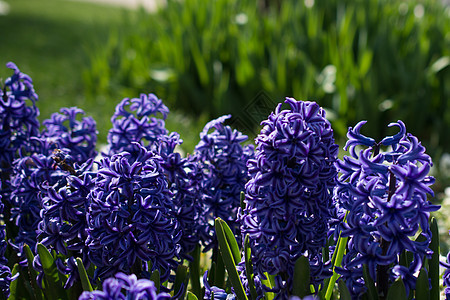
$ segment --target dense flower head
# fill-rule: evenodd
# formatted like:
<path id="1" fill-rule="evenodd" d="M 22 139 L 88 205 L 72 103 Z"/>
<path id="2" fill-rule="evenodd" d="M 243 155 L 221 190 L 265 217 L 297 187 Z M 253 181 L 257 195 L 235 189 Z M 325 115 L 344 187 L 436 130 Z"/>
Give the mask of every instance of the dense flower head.
<path id="1" fill-rule="evenodd" d="M 255 140 L 256 144 L 255 158 L 248 161 L 248 166 L 251 177 L 246 186 L 245 202 L 246 206 L 241 215 L 243 234 L 249 234 L 253 257 L 257 274 L 267 273 L 274 275 L 284 273 L 292 275 L 294 263 L 302 255 L 308 255 L 311 261 L 318 262 L 310 264 L 312 273 L 320 274 L 322 267 L 320 256 L 321 250 L 326 242 L 329 220 L 335 213 L 332 203 L 332 190 L 335 185 L 337 173 L 334 163 L 337 157 L 338 147 L 334 142 L 333 133 L 330 123 L 325 119 L 325 111 L 314 102 L 297 101 L 288 97 L 285 102 L 290 105 L 290 109 L 282 110 L 282 104 L 262 123 L 263 128 Z M 279 282 L 290 290 L 290 282 Z"/>
<path id="2" fill-rule="evenodd" d="M 115 154 L 125 150 L 130 152 L 133 148 L 132 143 L 136 142 L 150 149 L 159 137 L 168 133 L 164 126 L 164 122 L 169 112 L 168 108 L 163 104 L 162 100 L 157 98 L 154 94 L 141 94 L 139 98 L 125 98 L 116 106 L 116 110 L 111 120 L 113 127 L 108 133 L 109 155 Z M 162 114 L 162 119 L 157 117 Z"/>
<path id="3" fill-rule="evenodd" d="M 58 258 L 57 262 L 57 266 L 60 272 L 69 276 L 65 284 L 66 287 L 70 287 L 79 277 L 75 258 L 80 257 L 87 268 L 89 265 L 88 252 L 89 248 L 86 246 L 85 242 L 88 236 L 87 232 L 88 226 L 86 216 L 88 203 L 88 196 L 94 185 L 95 172 L 92 170 L 93 164 L 93 160 L 91 159 L 82 165 L 73 164 L 72 169 L 73 173 L 66 172 L 64 180 L 64 185 L 57 184 L 48 188 L 41 201 L 40 221 L 37 228 L 38 240 L 50 250 L 54 250 L 59 254 L 66 256 L 70 253 L 70 257 L 66 259 Z"/>
<path id="4" fill-rule="evenodd" d="M 166 179 L 161 166 L 161 157 L 146 149 L 134 142 L 136 156 L 126 152 L 122 152 L 102 159 L 99 164 L 95 185 L 90 194 L 90 203 L 88 214 L 89 236 L 87 242 L 90 249 L 89 254 L 92 263 L 97 266 L 96 275 L 102 279 L 106 278 L 119 271 L 129 273 L 133 269 L 142 270 L 150 272 L 159 269 L 161 276 L 161 283 L 168 279 L 170 270 L 176 268 L 177 262 L 173 259 L 178 257 L 180 233 L 176 219 L 172 217 L 169 209 L 171 205 L 171 196 Z M 148 260 L 151 261 L 152 270 L 146 270 Z"/>
<path id="5" fill-rule="evenodd" d="M 65 178 L 71 173 L 59 167 L 54 158 L 53 154 L 47 155 L 34 153 L 30 156 L 25 156 L 14 161 L 14 170 L 11 179 L 12 192 L 11 195 L 11 218 L 17 227 L 18 233 L 14 241 L 15 245 L 19 246 L 26 243 L 33 249 L 37 239 L 37 231 L 38 225 L 41 220 L 42 199 L 46 196 L 47 192 L 50 187 L 57 188 L 66 184 Z M 46 145 L 45 141 L 41 141 L 41 145 Z M 38 146 L 45 148 L 47 146 Z"/>
<path id="6" fill-rule="evenodd" d="M 167 300 L 171 299 L 170 295 L 164 292 L 158 293 L 154 282 L 147 279 L 137 279 L 136 275 L 133 274 L 129 275 L 122 273 L 117 273 L 115 276 L 107 279 L 103 283 L 103 289 L 90 292 L 84 291 L 79 298 L 79 300 L 145 300 Z"/>
<path id="7" fill-rule="evenodd" d="M 163 170 L 171 193 L 171 202 L 172 206 L 169 209 L 178 222 L 182 233 L 180 241 L 181 249 L 181 256 L 189 258 L 187 254 L 193 251 L 199 240 L 198 230 L 199 218 L 202 208 L 199 199 L 199 194 L 198 189 L 199 185 L 197 164 L 194 156 L 183 157 L 175 148 L 183 142 L 178 133 L 174 132 L 169 135 L 160 136 L 158 147 L 158 152 L 162 159 L 161 164 Z"/>
<path id="8" fill-rule="evenodd" d="M 342 224 L 343 229 L 342 236 L 349 236 L 348 251 L 343 260 L 344 269 L 340 271 L 350 291 L 356 296 L 363 292 L 362 265 L 367 263 L 371 277 L 377 279 L 376 274 L 385 266 L 394 265 L 387 274 L 378 275 L 392 282 L 401 276 L 408 291 L 415 288 L 416 274 L 421 268 L 424 257 L 429 257 L 432 252 L 429 248 L 431 233 L 428 222 L 430 212 L 440 208 L 431 204 L 426 197 L 434 193 L 429 186 L 434 183 L 434 179 L 428 175 L 432 162 L 417 138 L 407 132 L 404 124 L 400 121 L 388 125 L 397 127 L 400 131 L 395 135 L 386 137 L 377 143 L 374 139 L 361 135 L 360 130 L 365 121 L 361 121 L 354 128 L 350 128 L 348 134 L 349 139 L 345 147 L 350 153 L 337 163 L 340 174 L 335 196 L 339 206 L 348 211 L 347 222 Z M 405 251 L 414 254 L 413 262 L 405 266 L 400 264 L 398 254 Z M 419 238 L 413 239 L 419 233 Z M 379 287 L 384 286 L 378 282 Z"/>
<path id="9" fill-rule="evenodd" d="M 43 121 L 44 129 L 42 133 L 42 137 L 47 139 L 57 145 L 57 148 L 68 150 L 70 155 L 74 161 L 80 164 L 84 163 L 90 158 L 94 158 L 97 154 L 95 149 L 97 136 L 96 124 L 92 117 L 81 117 L 81 121 L 78 116 L 84 116 L 84 111 L 76 107 L 72 107 L 70 108 L 62 108 L 59 113 L 53 113 L 49 119 Z"/>
<path id="10" fill-rule="evenodd" d="M 235 234 L 239 237 L 239 223 L 237 219 L 237 212 L 240 205 L 240 194 L 243 190 L 248 179 L 248 173 L 246 165 L 247 160 L 253 156 L 253 145 L 243 146 L 242 143 L 247 140 L 247 136 L 232 128 L 223 124 L 231 116 L 227 115 L 211 121 L 206 124 L 200 136 L 200 141 L 195 148 L 194 155 L 197 161 L 200 174 L 200 192 L 203 209 L 200 222 L 200 235 L 206 251 L 216 245 L 214 229 L 214 222 L 215 218 L 219 217 L 226 221 Z"/>
<path id="11" fill-rule="evenodd" d="M 38 97 L 34 90 L 31 78 L 27 75 L 21 72 L 15 64 L 11 62 L 6 66 L 13 70 L 14 74 L 5 80 L 4 86 L 0 88 L 0 164 L 2 187 L 2 194 L 5 195 L 3 201 L 8 203 L 10 190 L 9 177 L 12 172 L 12 162 L 21 155 L 26 155 L 34 150 L 30 141 L 32 137 L 39 135 L 39 123 L 38 119 L 39 111 L 35 105 Z"/>

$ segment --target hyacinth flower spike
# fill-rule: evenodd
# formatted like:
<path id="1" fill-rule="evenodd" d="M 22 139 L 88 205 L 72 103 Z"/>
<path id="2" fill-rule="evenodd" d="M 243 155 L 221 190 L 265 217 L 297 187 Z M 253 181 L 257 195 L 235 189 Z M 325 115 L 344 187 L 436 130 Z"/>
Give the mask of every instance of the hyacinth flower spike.
<path id="1" fill-rule="evenodd" d="M 234 130 L 229 126 L 223 123 L 232 116 L 225 115 L 206 124 L 200 136 L 200 141 L 194 150 L 194 154 L 200 178 L 200 184 L 199 191 L 203 208 L 200 218 L 199 234 L 206 251 L 217 247 L 217 243 L 214 231 L 214 220 L 218 217 L 222 218 L 231 228 L 238 239 L 240 239 L 239 223 L 237 219 L 237 213 L 240 206 L 240 196 L 248 179 L 248 173 L 246 165 L 247 160 L 253 156 L 253 149 L 252 145 L 244 146 L 241 144 L 246 141 L 248 137 L 236 130 Z"/>
<path id="2" fill-rule="evenodd" d="M 142 272 L 151 272 L 158 270 L 161 275 L 161 282 L 168 280 L 171 271 L 177 268 L 180 248 L 179 241 L 181 234 L 178 223 L 167 207 L 170 203 L 171 194 L 161 164 L 161 157 L 134 142 L 133 154 L 126 151 L 103 158 L 100 162 L 94 186 L 89 196 L 90 201 L 87 215 L 88 221 L 88 237 L 87 242 L 91 262 L 97 266 L 96 277 L 102 279 L 108 278 L 117 272 L 136 273 L 139 277 Z M 147 261 L 151 261 L 152 270 L 148 269 Z"/>
<path id="3" fill-rule="evenodd" d="M 265 278 L 265 273 L 276 276 L 277 299 L 286 299 L 292 291 L 292 279 L 295 263 L 300 256 L 307 256 L 311 263 L 312 284 L 318 286 L 324 277 L 329 275 L 329 271 L 322 261 L 321 256 L 322 248 L 325 244 L 330 220 L 336 214 L 332 199 L 332 191 L 336 181 L 337 172 L 334 165 L 339 147 L 335 144 L 330 123 L 325 117 L 325 112 L 317 103 L 298 101 L 288 97 L 285 101 L 291 108 L 282 110 L 282 104 L 278 105 L 275 111 L 262 123 L 263 127 L 261 132 L 255 140 L 256 144 L 255 158 L 248 161 L 249 172 L 251 177 L 246 185 L 245 208 L 241 213 L 241 226 L 243 234 L 249 234 L 252 256 L 256 275 Z"/>
<path id="4" fill-rule="evenodd" d="M 432 205 L 426 196 L 434 194 L 429 185 L 434 184 L 434 179 L 428 175 L 432 162 L 417 138 L 407 132 L 403 122 L 390 123 L 389 127 L 396 127 L 400 130 L 395 135 L 386 137 L 379 142 L 360 133 L 361 127 L 367 122 L 361 121 L 353 128 L 349 128 L 348 135 L 349 139 L 344 148 L 351 154 L 336 163 L 341 174 L 335 192 L 335 199 L 340 207 L 348 211 L 347 222 L 340 224 L 343 228 L 342 237 L 349 237 L 348 250 L 343 259 L 342 268 L 337 268 L 353 297 L 359 297 L 366 292 L 365 281 L 363 277 L 363 265 L 367 265 L 369 274 L 376 283 L 378 294 L 382 297 L 386 297 L 389 287 L 398 279 L 402 279 L 408 293 L 415 288 L 418 273 L 423 266 L 424 258 L 430 258 L 432 253 L 429 247 L 432 235 L 430 230 L 429 221 L 430 212 L 437 210 L 439 206 Z M 413 259 L 404 266 L 399 259 L 399 253 L 412 253 Z M 418 234 L 419 238 L 413 239 Z"/>
<path id="5" fill-rule="evenodd" d="M 116 111 L 111 119 L 113 127 L 108 134 L 108 140 L 109 148 L 108 155 L 118 154 L 122 151 L 132 152 L 136 148 L 131 144 L 135 142 L 148 149 L 152 148 L 161 136 L 167 135 L 168 131 L 165 127 L 164 121 L 167 117 L 169 110 L 163 103 L 161 99 L 157 98 L 155 94 L 141 94 L 139 98 L 124 98 L 116 107 Z M 160 114 L 163 118 L 158 118 Z"/>

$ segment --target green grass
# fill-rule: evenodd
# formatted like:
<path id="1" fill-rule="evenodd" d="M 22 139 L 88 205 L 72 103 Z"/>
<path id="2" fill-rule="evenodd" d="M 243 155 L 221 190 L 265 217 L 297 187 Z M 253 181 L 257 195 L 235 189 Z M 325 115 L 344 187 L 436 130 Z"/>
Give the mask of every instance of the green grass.
<path id="1" fill-rule="evenodd" d="M 122 8 L 105 6 L 82 2 L 63 0 L 6 0 L 10 7 L 10 13 L 0 17 L 0 34 L 2 41 L 0 45 L 0 77 L 2 82 L 13 73 L 4 66 L 9 61 L 15 62 L 21 71 L 31 76 L 34 83 L 35 89 L 39 96 L 38 106 L 41 113 L 41 121 L 64 106 L 77 106 L 86 110 L 91 114 L 106 114 L 111 115 L 114 111 L 102 111 L 101 107 L 88 107 L 83 92 L 82 72 L 87 67 L 87 51 L 92 51 L 99 47 L 108 40 L 110 32 L 116 30 L 122 24 L 124 15 L 128 15 L 132 13 Z"/>
<path id="2" fill-rule="evenodd" d="M 76 106 L 84 110 L 97 121 L 99 132 L 99 143 L 105 143 L 107 132 L 111 125 L 109 120 L 114 112 L 114 106 L 123 98 L 118 95 L 116 99 L 97 97 L 86 99 L 82 73 L 88 68 L 88 56 L 93 52 L 100 51 L 108 41 L 123 25 L 133 19 L 136 12 L 118 7 L 68 0 L 6 0 L 10 7 L 10 13 L 0 17 L 0 34 L 2 41 L 0 45 L 0 83 L 12 74 L 11 70 L 6 68 L 5 64 L 10 61 L 15 62 L 21 71 L 32 77 L 35 89 L 39 96 L 38 106 L 40 110 L 41 122 L 62 107 Z M 179 131 L 184 141 L 184 150 L 190 153 L 199 139 L 199 132 L 207 121 L 206 117 L 186 118 L 182 113 L 174 111 L 171 107 L 172 112 L 165 124 L 170 131 Z M 127 97 L 138 97 L 139 95 L 131 94 Z M 154 91 L 149 90 L 144 92 L 149 93 Z M 109 102 L 116 101 L 116 103 L 104 103 Z"/>

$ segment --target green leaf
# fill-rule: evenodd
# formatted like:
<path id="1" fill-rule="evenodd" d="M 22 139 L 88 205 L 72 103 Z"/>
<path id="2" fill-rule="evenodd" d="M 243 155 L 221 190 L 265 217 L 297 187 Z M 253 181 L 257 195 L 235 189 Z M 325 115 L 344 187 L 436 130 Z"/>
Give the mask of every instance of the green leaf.
<path id="1" fill-rule="evenodd" d="M 150 280 L 153 281 L 157 290 L 157 293 L 161 292 L 160 291 L 160 285 L 161 287 L 160 278 L 160 274 L 158 269 L 154 270 L 156 271 L 153 271 L 150 277 Z"/>
<path id="2" fill-rule="evenodd" d="M 364 77 L 367 73 L 369 70 L 372 63 L 373 53 L 370 49 L 370 48 L 366 49 L 365 49 L 361 57 L 360 56 L 359 68 L 359 72 L 361 77 Z"/>
<path id="3" fill-rule="evenodd" d="M 333 261 L 333 274 L 326 288 L 325 300 L 330 300 L 336 281 L 339 276 L 334 270 L 336 266 L 340 267 L 342 262 L 343 256 L 347 245 L 348 239 L 348 237 L 339 237 L 338 242 L 338 246 L 337 251 L 333 254 L 332 263 Z M 333 260 L 334 257 L 335 260 Z"/>
<path id="4" fill-rule="evenodd" d="M 27 244 L 24 244 L 23 250 L 24 250 L 27 260 L 27 266 L 26 268 L 27 272 L 27 276 L 31 286 L 32 292 L 31 298 L 39 300 L 43 299 L 43 295 L 42 290 L 38 285 L 36 280 L 37 278 L 38 273 L 36 271 L 32 266 L 34 258 L 34 254 L 32 252 L 30 248 Z"/>
<path id="5" fill-rule="evenodd" d="M 264 276 L 267 278 L 263 279 L 262 276 L 260 279 L 262 284 L 271 289 L 275 286 L 274 281 L 274 276 L 272 275 L 270 275 L 266 272 L 264 272 Z M 271 299 L 275 298 L 275 294 L 271 292 L 268 292 L 264 293 L 266 297 L 265 296 L 265 300 L 273 300 Z"/>
<path id="6" fill-rule="evenodd" d="M 93 291 L 90 281 L 83 263 L 81 258 L 77 257 L 79 258 L 76 258 L 76 262 L 79 274 L 81 281 L 82 286 L 84 291 Z"/>
<path id="7" fill-rule="evenodd" d="M 262 284 L 271 289 L 274 287 L 273 278 L 273 276 L 268 274 L 266 271 L 264 274 L 265 278 L 264 280 L 262 277 L 260 279 Z M 270 300 L 274 299 L 274 295 L 275 296 L 273 292 L 266 292 L 265 294 L 265 298 L 266 300 Z"/>
<path id="8" fill-rule="evenodd" d="M 310 294 L 311 294 L 310 287 L 310 265 L 308 260 L 305 256 L 301 256 L 296 262 L 295 265 L 293 279 L 293 295 L 298 296 L 302 298 Z"/>
<path id="9" fill-rule="evenodd" d="M 331 278 L 324 281 L 324 286 L 321 291 L 322 297 L 327 300 L 331 298 L 336 281 L 339 276 L 335 271 L 335 266 L 340 267 L 342 262 L 343 256 L 347 247 L 348 237 L 341 237 L 341 233 L 339 233 L 339 237 L 336 245 L 336 249 L 333 254 L 331 262 L 333 267 L 333 274 Z M 348 212 L 347 210 L 343 221 L 346 222 Z"/>
<path id="10" fill-rule="evenodd" d="M 235 264 L 239 263 L 241 259 L 241 255 L 239 247 L 235 237 L 232 231 L 226 222 L 221 219 L 219 221 L 224 231 L 227 242 L 232 252 L 233 257 Z"/>
<path id="11" fill-rule="evenodd" d="M 240 280 L 238 272 L 237 272 L 235 260 L 226 235 L 224 227 L 228 227 L 229 226 L 224 226 L 225 222 L 219 218 L 215 218 L 215 228 L 220 250 L 224 264 L 228 274 L 228 276 L 233 287 L 238 300 L 246 300 L 248 299 L 243 287 L 242 283 Z M 233 237 L 235 242 L 234 235 Z"/>
<path id="12" fill-rule="evenodd" d="M 211 283 L 211 284 L 220 288 L 225 288 L 225 266 L 222 258 L 219 252 L 219 249 L 214 249 L 213 252 L 213 258 L 215 263 L 214 266 L 214 281 L 209 282 Z"/>
<path id="13" fill-rule="evenodd" d="M 338 285 L 340 297 L 338 298 L 341 300 L 351 300 L 351 295 L 346 285 L 343 280 L 339 280 Z"/>
<path id="14" fill-rule="evenodd" d="M 206 87 L 209 83 L 210 78 L 209 77 L 210 73 L 209 75 L 207 64 L 205 60 L 204 56 L 202 56 L 198 43 L 199 42 L 193 39 L 190 39 L 190 46 L 191 54 L 195 64 L 198 76 L 199 76 L 200 82 L 203 87 Z"/>
<path id="15" fill-rule="evenodd" d="M 200 281 L 200 246 L 198 243 L 194 250 L 190 255 L 193 257 L 193 261 L 189 261 L 189 268 L 191 287 L 193 294 L 195 294 L 196 298 L 202 298 L 202 295 Z"/>
<path id="16" fill-rule="evenodd" d="M 43 270 L 45 275 L 46 283 L 46 287 L 45 291 L 47 298 L 52 299 L 67 299 L 66 291 L 64 290 L 62 282 L 60 278 L 60 275 L 57 269 L 55 261 L 52 255 L 44 245 L 39 243 L 37 246 L 37 251 L 39 255 L 42 265 Z"/>
<path id="17" fill-rule="evenodd" d="M 216 265 L 216 262 L 214 261 L 212 261 L 210 269 L 208 273 L 208 277 L 207 279 L 210 284 L 214 284 L 215 282 Z"/>
<path id="18" fill-rule="evenodd" d="M 432 233 L 432 237 L 430 245 L 430 248 L 433 252 L 432 256 L 428 263 L 429 265 L 429 271 L 428 276 L 431 282 L 430 299 L 439 299 L 440 295 L 439 280 L 439 255 L 440 251 L 439 238 L 439 232 L 437 222 L 434 216 L 431 220 L 430 228 Z"/>
<path id="19" fill-rule="evenodd" d="M 369 299 L 374 300 L 378 300 L 378 294 L 374 281 L 370 275 L 369 271 L 368 266 L 364 264 L 363 267 L 363 275 L 366 287 L 367 287 L 367 292 Z"/>
<path id="20" fill-rule="evenodd" d="M 244 210 L 246 205 L 245 204 L 244 199 L 245 201 L 245 193 L 242 191 L 241 190 L 240 197 L 240 206 L 242 210 Z"/>
<path id="21" fill-rule="evenodd" d="M 20 276 L 19 274 L 19 278 L 18 278 L 10 283 L 10 294 L 9 298 L 10 300 L 14 300 L 18 299 L 19 289 L 18 291 Z M 20 266 L 16 263 L 13 268 L 12 273 L 11 271 L 12 276 L 16 275 L 19 271 Z"/>
<path id="22" fill-rule="evenodd" d="M 407 299 L 405 286 L 404 285 L 403 281 L 399 278 L 392 284 L 388 291 L 387 295 L 386 300 L 405 300 Z M 419 299 L 421 298 L 416 298 Z"/>
<path id="23" fill-rule="evenodd" d="M 186 300 L 198 300 L 197 296 L 191 292 L 189 291 L 188 290 Z"/>
<path id="24" fill-rule="evenodd" d="M 181 265 L 181 264 L 177 266 L 176 275 L 174 285 L 174 294 L 175 296 L 176 294 L 179 299 L 183 299 L 185 295 L 185 291 L 186 292 L 189 279 L 188 269 L 187 266 Z M 183 290 L 180 295 L 180 289 L 184 289 Z"/>
<path id="25" fill-rule="evenodd" d="M 428 300 L 430 299 L 430 295 L 429 282 L 426 269 L 422 268 L 420 272 L 416 282 L 416 286 L 415 299 L 419 299 Z"/>
<path id="26" fill-rule="evenodd" d="M 245 270 L 248 281 L 251 296 L 252 300 L 257 298 L 257 294 L 255 286 L 253 270 L 253 266 L 252 262 L 249 236 L 248 233 L 245 237 L 244 242 L 244 252 L 245 266 L 246 266 Z"/>

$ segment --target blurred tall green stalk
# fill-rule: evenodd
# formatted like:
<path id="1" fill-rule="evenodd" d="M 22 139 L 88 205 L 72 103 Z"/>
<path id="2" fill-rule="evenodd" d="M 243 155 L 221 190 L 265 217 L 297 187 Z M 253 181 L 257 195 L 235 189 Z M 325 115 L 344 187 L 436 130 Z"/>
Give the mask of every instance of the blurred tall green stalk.
<path id="1" fill-rule="evenodd" d="M 366 118 L 373 125 L 366 129 L 369 136 L 382 137 L 387 123 L 402 119 L 416 135 L 436 153 L 450 147 L 447 131 L 450 127 L 450 8 L 443 7 L 440 1 L 412 1 L 370 0 L 365 1 L 317 0 L 284 0 L 279 7 L 275 5 L 263 8 L 256 0 L 217 0 L 213 1 L 191 0 L 168 0 L 167 7 L 152 15 L 142 11 L 136 19 L 129 20 L 119 33 L 112 35 L 101 51 L 93 51 L 90 57 L 90 68 L 86 70 L 84 80 L 89 94 L 94 98 L 115 99 L 134 96 L 141 92 L 155 92 L 170 108 L 180 109 L 195 116 L 205 112 L 210 118 L 228 112 L 238 117 L 261 90 L 270 96 L 279 103 L 286 95 L 304 100 L 313 99 L 329 110 L 328 115 L 338 136 L 343 136 L 348 126 Z"/>

